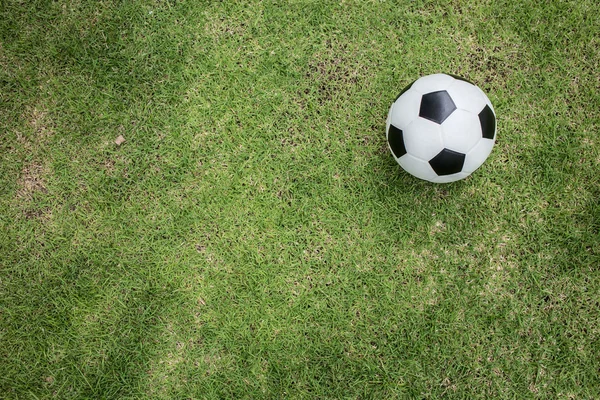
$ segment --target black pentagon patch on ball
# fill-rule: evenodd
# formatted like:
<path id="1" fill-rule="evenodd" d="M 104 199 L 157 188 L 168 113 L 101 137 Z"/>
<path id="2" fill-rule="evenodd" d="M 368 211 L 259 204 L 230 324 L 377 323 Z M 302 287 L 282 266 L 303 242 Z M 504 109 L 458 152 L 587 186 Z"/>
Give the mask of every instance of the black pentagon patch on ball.
<path id="1" fill-rule="evenodd" d="M 456 110 L 456 106 L 447 91 L 443 90 L 441 91 L 434 92 L 423 95 L 420 107 L 419 116 L 439 124 L 442 124 L 445 119 L 449 117 L 454 110 Z"/>
<path id="2" fill-rule="evenodd" d="M 494 139 L 495 133 L 496 123 L 496 119 L 494 114 L 490 107 L 487 104 L 484 109 L 479 113 L 479 118 L 481 126 L 482 134 L 483 138 Z"/>
<path id="3" fill-rule="evenodd" d="M 464 164 L 465 158 L 465 154 L 448 149 L 444 149 L 433 158 L 428 162 L 436 173 L 436 174 L 441 176 L 448 175 L 456 173 L 461 172 Z"/>
<path id="4" fill-rule="evenodd" d="M 402 156 L 407 153 L 404 142 L 403 137 L 403 132 L 399 129 L 393 125 L 390 125 L 388 136 L 388 142 L 392 151 L 396 158 L 400 158 Z"/>

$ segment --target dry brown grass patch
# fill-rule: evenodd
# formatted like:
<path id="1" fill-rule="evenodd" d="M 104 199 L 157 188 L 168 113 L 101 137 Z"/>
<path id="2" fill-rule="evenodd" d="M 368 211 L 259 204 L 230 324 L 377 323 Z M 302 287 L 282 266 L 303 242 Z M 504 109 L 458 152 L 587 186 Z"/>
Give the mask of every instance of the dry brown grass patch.
<path id="1" fill-rule="evenodd" d="M 18 200 L 31 201 L 36 193 L 46 193 L 47 191 L 45 177 L 47 174 L 47 167 L 38 162 L 31 162 L 23 167 L 21 174 L 17 182 L 17 188 L 16 197 Z"/>

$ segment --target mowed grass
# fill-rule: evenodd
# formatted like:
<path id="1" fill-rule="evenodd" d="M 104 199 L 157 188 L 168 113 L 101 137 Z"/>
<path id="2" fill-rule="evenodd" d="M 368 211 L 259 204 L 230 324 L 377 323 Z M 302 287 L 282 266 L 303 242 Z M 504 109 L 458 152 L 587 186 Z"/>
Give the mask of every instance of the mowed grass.
<path id="1" fill-rule="evenodd" d="M 593 1 L 335 2 L 51 1 L 8 1 L 0 3 L 0 398 L 14 399 L 423 398 L 509 398 L 600 399 L 600 156 L 599 5 Z M 498 141 L 486 164 L 466 180 L 443 186 L 420 181 L 402 172 L 387 150 L 384 129 L 388 107 L 405 85 L 420 76 L 437 72 L 453 73 L 470 79 L 488 93 L 498 116 Z M 120 134 L 127 140 L 119 146 L 113 142 Z"/>

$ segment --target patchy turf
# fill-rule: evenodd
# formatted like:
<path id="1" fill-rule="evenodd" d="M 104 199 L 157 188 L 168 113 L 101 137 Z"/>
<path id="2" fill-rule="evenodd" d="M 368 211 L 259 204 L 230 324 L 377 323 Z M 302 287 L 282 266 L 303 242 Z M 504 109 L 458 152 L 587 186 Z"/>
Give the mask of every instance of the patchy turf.
<path id="1" fill-rule="evenodd" d="M 319 2 L 315 3 L 143 1 L 123 2 L 4 2 L 0 8 L 0 175 L 0 391 L 10 398 L 599 398 L 600 278 L 599 88 L 600 9 L 593 1 L 539 3 L 533 2 Z M 485 89 L 498 114 L 498 142 L 487 163 L 471 177 L 455 184 L 433 185 L 403 174 L 386 149 L 384 130 L 388 107 L 407 82 L 435 71 L 462 75 Z"/>

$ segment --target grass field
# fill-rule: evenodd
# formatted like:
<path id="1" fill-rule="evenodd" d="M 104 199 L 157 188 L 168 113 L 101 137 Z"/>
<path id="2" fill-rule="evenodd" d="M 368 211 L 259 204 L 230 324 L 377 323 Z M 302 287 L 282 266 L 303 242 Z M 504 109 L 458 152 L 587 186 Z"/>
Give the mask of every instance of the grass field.
<path id="1" fill-rule="evenodd" d="M 342 399 L 439 398 L 600 399 L 600 49 L 600 7 L 596 1 L 449 1 L 440 2 L 344 1 L 29 1 L 0 1 L 0 394 L 1 399 L 116 399 L 319 398 Z M 420 76 L 437 72 L 462 75 L 480 86 L 493 102 L 498 118 L 498 141 L 488 161 L 467 180 L 445 185 L 430 184 L 403 173 L 386 148 L 384 129 L 388 108 L 402 87 Z"/>

